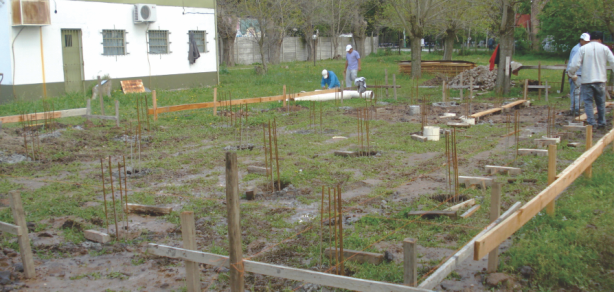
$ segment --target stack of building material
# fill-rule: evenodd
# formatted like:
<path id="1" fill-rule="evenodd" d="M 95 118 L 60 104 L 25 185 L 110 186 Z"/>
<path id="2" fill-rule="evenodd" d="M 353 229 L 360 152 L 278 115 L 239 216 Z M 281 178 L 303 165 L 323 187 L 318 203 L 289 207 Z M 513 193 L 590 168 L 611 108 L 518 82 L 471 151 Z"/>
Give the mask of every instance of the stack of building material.
<path id="1" fill-rule="evenodd" d="M 440 73 L 449 76 L 455 76 L 459 74 L 464 71 L 472 69 L 476 67 L 475 63 L 464 61 L 422 61 L 421 64 L 423 74 L 427 73 L 430 74 Z M 400 61 L 399 64 L 399 71 L 402 73 L 411 74 L 411 61 Z"/>

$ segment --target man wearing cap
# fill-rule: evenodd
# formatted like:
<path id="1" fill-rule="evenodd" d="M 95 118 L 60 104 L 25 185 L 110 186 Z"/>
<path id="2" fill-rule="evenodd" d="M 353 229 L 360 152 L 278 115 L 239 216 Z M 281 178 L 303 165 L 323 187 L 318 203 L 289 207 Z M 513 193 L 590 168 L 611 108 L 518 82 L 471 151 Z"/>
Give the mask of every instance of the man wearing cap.
<path id="1" fill-rule="evenodd" d="M 349 88 L 357 77 L 358 71 L 361 71 L 361 62 L 359 53 L 352 48 L 352 45 L 346 45 L 346 61 L 344 73 L 346 77 L 346 82 L 345 86 Z"/>
<path id="2" fill-rule="evenodd" d="M 608 47 L 602 44 L 603 32 L 591 32 L 590 37 L 591 41 L 587 44 L 581 47 L 574 59 L 567 74 L 575 81 L 579 80 L 576 73 L 579 68 L 582 68 L 581 92 L 581 97 L 585 105 L 585 112 L 587 116 L 587 123 L 593 126 L 597 126 L 597 129 L 605 129 L 605 89 L 606 91 L 605 83 L 607 80 L 607 62 L 614 66 L 614 55 Z M 596 123 L 593 111 L 593 100 L 595 101 L 598 112 L 598 119 Z"/>
<path id="3" fill-rule="evenodd" d="M 579 68 L 575 74 L 579 77 L 575 82 L 569 77 L 570 89 L 570 108 L 569 115 L 574 116 L 578 115 L 580 111 L 580 102 L 581 68 Z M 588 33 L 582 33 L 579 43 L 571 49 L 570 57 L 568 63 L 567 70 L 568 72 L 573 61 L 574 57 L 580 49 L 580 48 L 586 44 L 590 42 L 590 37 Z M 577 82 L 578 86 L 575 86 Z"/>
<path id="4" fill-rule="evenodd" d="M 322 72 L 322 76 L 321 85 L 324 89 L 327 85 L 329 89 L 338 88 L 340 87 L 340 82 L 338 78 L 334 72 L 324 69 Z"/>

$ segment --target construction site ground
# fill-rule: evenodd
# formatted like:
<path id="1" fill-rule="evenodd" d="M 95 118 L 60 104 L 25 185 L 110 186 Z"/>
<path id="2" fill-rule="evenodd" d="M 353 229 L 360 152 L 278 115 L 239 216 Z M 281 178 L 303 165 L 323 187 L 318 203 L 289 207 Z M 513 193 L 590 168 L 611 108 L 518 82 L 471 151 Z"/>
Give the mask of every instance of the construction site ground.
<path id="1" fill-rule="evenodd" d="M 339 150 L 359 150 L 356 111 L 365 107 L 365 101 L 357 99 L 316 103 L 316 124 L 310 125 L 309 102 L 292 102 L 289 112 L 277 102 L 250 105 L 247 119 L 241 127 L 229 125 L 229 117 L 214 116 L 211 109 L 160 114 L 158 121 L 139 119 L 143 127 L 140 156 L 128 142 L 135 140 L 137 120 L 135 97 L 116 91 L 105 102 L 106 112 L 112 112 L 113 99 L 120 100 L 121 125 L 76 117 L 58 120 L 54 131 L 40 127 L 40 161 L 28 161 L 24 149 L 22 124 L 3 124 L 0 133 L 0 221 L 13 222 L 7 194 L 11 189 L 21 191 L 35 260 L 37 277 L 24 279 L 16 237 L 4 233 L 0 239 L 0 287 L 6 291 L 185 291 L 184 262 L 145 253 L 148 242 L 182 247 L 179 212 L 195 211 L 198 250 L 228 256 L 228 242 L 225 197 L 225 152 L 235 146 L 252 145 L 238 152 L 241 194 L 254 190 L 255 200 L 240 199 L 243 257 L 257 261 L 326 272 L 331 266 L 328 259 L 321 260 L 321 248 L 329 247 L 329 226 L 320 224 L 321 188 L 341 184 L 344 215 L 344 248 L 387 254 L 388 260 L 380 265 L 345 263 L 346 276 L 397 283 L 403 283 L 403 238 L 418 239 L 419 279 L 423 279 L 489 224 L 490 189 L 475 187 L 461 188 L 459 193 L 483 206 L 471 217 L 464 219 L 406 217 L 408 211 L 442 210 L 456 203 L 441 201 L 441 194 L 447 194 L 445 141 L 418 142 L 409 135 L 421 131 L 421 115 L 410 115 L 409 104 L 441 102 L 441 89 L 419 89 L 420 97 L 414 96 L 411 78 L 397 74 L 398 100 L 394 100 L 392 90 L 376 90 L 377 103 L 370 107 L 370 146 L 378 154 L 366 157 L 341 157 L 333 154 Z M 564 237 L 540 238 L 540 225 L 524 228 L 501 246 L 500 281 L 493 286 L 485 270 L 487 262 L 468 259 L 435 289 L 450 291 L 536 291 L 607 291 L 614 286 L 614 266 L 604 260 L 613 258 L 611 225 L 612 198 L 603 199 L 604 206 L 590 211 L 602 219 L 591 221 L 585 231 L 603 245 L 578 251 L 567 261 L 535 261 L 535 257 L 550 245 L 546 241 L 562 249 Z M 516 146 L 512 112 L 483 117 L 474 127 L 457 129 L 459 175 L 486 176 L 485 165 L 515 166 L 523 171 L 512 184 L 506 174 L 494 178 L 503 183 L 502 212 L 518 201 L 527 202 L 547 185 L 547 157 L 516 156 Z M 342 62 L 327 61 L 320 64 L 296 63 L 276 65 L 263 77 L 248 70 L 221 69 L 219 95 L 232 94 L 233 99 L 278 95 L 285 83 L 289 93 L 318 89 L 322 67 L 342 73 Z M 112 156 L 116 164 L 123 155 L 132 174 L 127 177 L 129 203 L 173 207 L 170 215 L 156 216 L 129 214 L 129 232 L 121 239 L 102 244 L 85 240 L 83 230 L 93 229 L 106 232 L 100 159 Z M 556 108 L 555 133 L 562 133 L 571 118 L 561 114 L 568 109 L 567 84 L 564 93 L 551 93 L 548 105 L 531 92 L 532 106 L 518 108 L 520 116 L 518 148 L 537 148 L 533 140 L 546 135 L 548 106 Z M 273 119 L 277 121 L 280 179 L 285 189 L 272 193 L 265 175 L 247 174 L 247 166 L 264 166 L 263 124 Z M 582 180 L 562 195 L 562 206 L 555 219 L 535 218 L 554 231 L 586 216 L 566 213 L 594 201 L 574 202 L 574 193 L 611 195 L 611 191 Z M 247 291 L 333 291 L 324 287 L 246 272 Z M 373 55 L 365 58 L 361 74 L 369 83 L 383 85 L 385 67 L 391 84 L 396 62 L 408 56 Z M 158 106 L 213 101 L 212 87 L 187 90 L 158 92 Z M 564 137 L 558 146 L 557 171 L 561 171 L 584 152 L 584 132 Z M 228 291 L 228 268 L 200 265 L 203 291 Z M 521 98 L 521 90 L 516 86 L 505 99 L 488 92 L 471 100 L 471 114 Z M 445 113 L 465 114 L 468 107 L 466 98 L 454 107 L 428 107 L 427 124 L 449 129 L 446 123 L 456 119 L 440 117 Z M 1 116 L 43 110 L 38 102 L 18 102 L 0 106 Z M 84 96 L 69 95 L 53 99 L 56 109 L 84 107 Z M 596 181 L 608 182 L 602 176 L 612 172 L 610 151 L 595 165 Z M 576 269 L 560 264 L 591 264 L 578 281 L 563 274 Z M 490 56 L 472 55 L 459 58 L 484 65 Z M 562 72 L 544 71 L 541 77 L 560 82 Z M 522 71 L 516 79 L 535 78 L 533 71 Z M 528 57 L 520 62 L 530 66 L 540 60 Z M 563 63 L 558 58 L 542 61 L 542 65 Z M 597 252 L 605 254 L 603 259 L 587 257 Z M 97 101 L 92 103 L 94 113 L 101 111 Z M 595 130 L 595 142 L 606 132 Z M 449 98 L 459 98 L 459 92 L 453 89 Z M 568 147 L 568 142 L 580 142 L 580 147 Z M 597 164 L 609 169 L 601 174 Z M 114 235 L 113 218 L 108 219 Z M 434 76 L 423 76 L 422 82 Z"/>

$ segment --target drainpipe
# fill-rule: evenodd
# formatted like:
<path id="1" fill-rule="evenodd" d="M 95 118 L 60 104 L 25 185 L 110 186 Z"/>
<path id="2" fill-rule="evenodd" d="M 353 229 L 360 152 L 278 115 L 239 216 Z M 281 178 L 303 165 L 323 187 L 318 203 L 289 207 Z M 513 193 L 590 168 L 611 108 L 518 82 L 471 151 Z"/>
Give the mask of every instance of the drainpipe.
<path id="1" fill-rule="evenodd" d="M 45 73 L 45 65 L 43 47 L 43 42 L 42 25 L 39 30 L 40 38 L 40 50 L 41 56 L 42 76 L 42 82 L 43 98 L 46 98 L 47 96 L 46 82 Z"/>
<path id="2" fill-rule="evenodd" d="M 217 0 L 214 0 L 214 23 L 215 33 L 216 51 L 216 55 L 215 53 L 216 59 L 216 65 L 217 81 L 217 85 L 221 84 L 220 83 L 219 72 L 219 46 L 218 41 L 219 43 L 219 37 L 217 27 Z"/>

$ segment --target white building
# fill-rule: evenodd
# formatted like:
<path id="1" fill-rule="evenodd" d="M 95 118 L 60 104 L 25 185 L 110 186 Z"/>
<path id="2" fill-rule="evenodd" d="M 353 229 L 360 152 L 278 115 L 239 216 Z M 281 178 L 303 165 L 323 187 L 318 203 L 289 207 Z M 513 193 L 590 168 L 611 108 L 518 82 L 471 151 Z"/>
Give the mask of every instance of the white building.
<path id="1" fill-rule="evenodd" d="M 55 96 L 73 92 L 85 93 L 96 83 L 97 77 L 108 75 L 113 81 L 114 88 L 119 88 L 119 80 L 141 79 L 146 87 L 153 89 L 172 89 L 216 85 L 218 81 L 216 42 L 215 0 L 148 0 L 144 3 L 136 0 L 0 0 L 0 74 L 4 75 L 0 87 L 0 104 L 15 99 L 30 100 L 46 96 Z M 190 33 L 192 33 L 201 56 L 191 65 L 188 59 Z"/>

